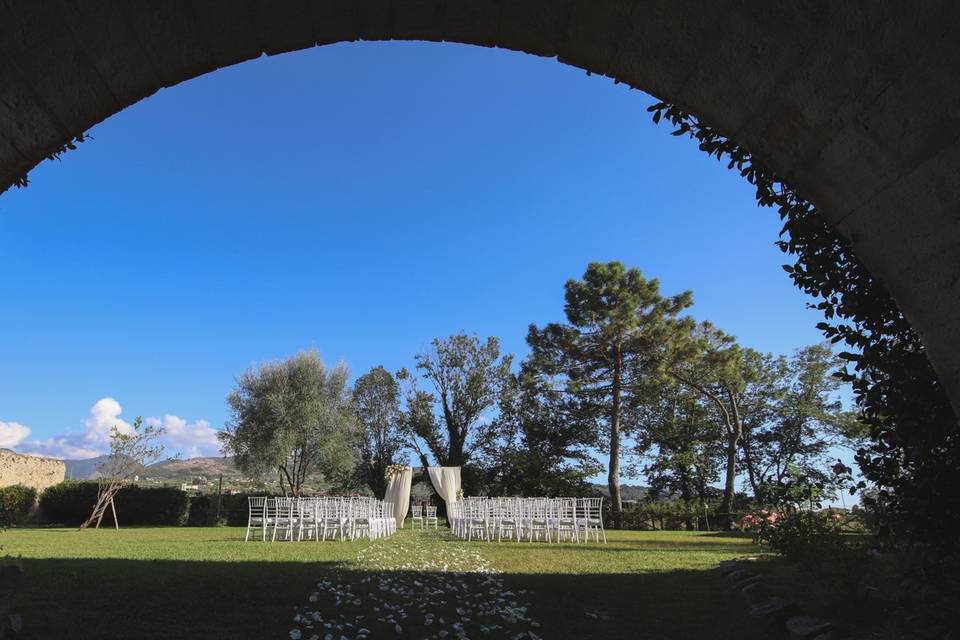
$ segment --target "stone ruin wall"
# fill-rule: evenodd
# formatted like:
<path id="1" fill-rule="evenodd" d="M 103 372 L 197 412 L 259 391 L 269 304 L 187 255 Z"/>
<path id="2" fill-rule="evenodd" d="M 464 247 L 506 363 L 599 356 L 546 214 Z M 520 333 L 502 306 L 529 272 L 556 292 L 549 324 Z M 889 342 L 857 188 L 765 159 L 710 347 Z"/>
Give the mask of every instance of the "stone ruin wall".
<path id="1" fill-rule="evenodd" d="M 62 460 L 17 454 L 8 450 L 0 450 L 0 487 L 4 487 L 19 484 L 35 488 L 38 494 L 48 487 L 61 482 L 65 479 L 66 468 Z"/>

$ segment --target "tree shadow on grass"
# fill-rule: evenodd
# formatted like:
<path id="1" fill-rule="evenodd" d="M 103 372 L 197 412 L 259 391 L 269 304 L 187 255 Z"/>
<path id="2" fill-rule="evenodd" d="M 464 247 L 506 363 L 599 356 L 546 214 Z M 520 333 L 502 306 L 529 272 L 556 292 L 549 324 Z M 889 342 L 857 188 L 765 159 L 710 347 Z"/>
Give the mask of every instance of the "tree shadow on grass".
<path id="1" fill-rule="evenodd" d="M 739 544 L 705 543 L 674 543 L 653 541 L 642 543 L 634 543 L 612 542 L 607 545 L 562 544 L 539 542 L 530 543 L 526 542 L 504 541 L 499 543 L 498 549 L 533 549 L 538 552 L 587 552 L 620 553 L 627 552 L 632 553 L 645 552 L 708 552 L 722 554 L 741 554 L 746 555 L 757 552 L 755 547 Z M 483 544 L 498 545 L 497 542 Z"/>
<path id="2" fill-rule="evenodd" d="M 398 635 L 392 624 L 379 623 L 371 600 L 336 605 L 332 595 L 324 593 L 312 604 L 307 601 L 319 580 L 331 577 L 360 591 L 375 585 L 377 573 L 349 569 L 335 562 L 239 562 L 101 559 L 24 559 L 25 581 L 17 602 L 29 638 L 67 638 L 79 640 L 202 638 L 207 640 L 286 638 L 299 607 L 321 612 L 326 620 L 337 615 L 364 617 L 362 623 L 373 631 L 369 638 L 423 638 L 437 632 L 438 625 L 425 626 L 422 611 L 431 610 L 451 624 L 465 593 L 483 593 L 476 602 L 489 598 L 482 574 L 458 574 L 455 579 L 465 581 L 464 592 L 429 596 L 426 609 L 418 599 L 404 604 L 410 613 Z M 764 637 L 715 571 L 676 571 L 624 574 L 501 574 L 507 589 L 529 604 L 528 617 L 540 623 L 535 632 L 543 639 L 606 638 L 669 640 L 704 637 L 749 639 Z M 470 637 L 513 638 L 510 624 L 487 634 L 480 633 L 481 618 L 465 624 Z M 391 579 L 431 585 L 441 581 L 432 573 L 390 572 Z M 328 630 L 317 628 L 321 640 Z"/>

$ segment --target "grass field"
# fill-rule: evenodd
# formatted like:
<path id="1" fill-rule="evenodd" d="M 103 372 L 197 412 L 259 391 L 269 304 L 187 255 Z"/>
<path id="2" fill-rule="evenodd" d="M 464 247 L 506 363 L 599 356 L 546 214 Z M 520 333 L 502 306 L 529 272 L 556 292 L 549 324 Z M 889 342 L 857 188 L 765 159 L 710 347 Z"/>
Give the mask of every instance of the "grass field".
<path id="1" fill-rule="evenodd" d="M 440 532 L 404 531 L 376 542 L 243 542 L 242 528 L 132 528 L 123 530 L 19 529 L 0 534 L 5 553 L 20 557 L 26 578 L 17 601 L 30 637 L 90 639 L 191 638 L 289 638 L 293 616 L 314 611 L 326 621 L 349 618 L 357 626 L 343 629 L 346 638 L 361 625 L 371 630 L 369 637 L 430 637 L 460 614 L 468 637 L 514 637 L 514 630 L 528 628 L 541 638 L 761 638 L 761 633 L 714 569 L 719 561 L 755 551 L 748 540 L 720 534 L 681 532 L 609 532 L 609 544 L 467 543 Z M 492 629 L 480 602 L 496 598 L 522 601 L 524 623 Z M 377 619 L 404 606 L 402 630 Z M 396 590 L 393 605 L 375 595 L 389 590 Z M 481 567 L 493 570 L 498 587 L 488 574 L 474 572 Z M 422 619 L 427 609 L 438 617 L 429 624 Z M 344 589 L 351 590 L 349 598 L 337 606 Z M 322 623 L 316 623 L 320 640 L 327 632 Z M 309 640 L 314 631 L 307 629 L 302 640 Z M 315 585 L 329 579 L 326 590 Z"/>

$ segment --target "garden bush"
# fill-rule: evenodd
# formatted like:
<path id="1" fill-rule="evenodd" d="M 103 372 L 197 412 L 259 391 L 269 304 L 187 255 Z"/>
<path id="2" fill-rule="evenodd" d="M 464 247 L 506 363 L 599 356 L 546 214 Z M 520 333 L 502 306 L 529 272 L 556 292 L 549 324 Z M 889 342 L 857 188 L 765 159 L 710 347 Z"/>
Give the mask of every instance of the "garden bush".
<path id="1" fill-rule="evenodd" d="M 208 494 L 202 494 L 191 496 L 189 500 L 189 512 L 185 524 L 188 526 L 213 526 L 217 524 L 216 517 L 216 496 L 212 496 Z"/>
<path id="2" fill-rule="evenodd" d="M 236 494 L 225 494 L 221 496 L 220 521 L 227 526 L 246 526 L 248 518 L 248 496 L 253 495 L 258 495 L 262 496 L 267 494 L 261 493 L 253 494 L 240 493 Z M 211 495 L 212 501 L 212 507 L 215 513 L 216 505 L 216 497 Z"/>
<path id="3" fill-rule="evenodd" d="M 81 524 L 90 514 L 96 501 L 97 489 L 97 482 L 75 481 L 68 480 L 52 486 L 45 489 L 40 498 L 40 510 L 43 520 L 48 523 L 67 524 Z"/>
<path id="4" fill-rule="evenodd" d="M 769 545 L 774 551 L 794 560 L 807 560 L 821 557 L 825 549 L 832 549 L 843 546 L 842 516 L 837 512 L 831 510 L 811 511 L 776 511 L 760 510 L 755 513 L 748 514 L 737 522 L 738 528 L 751 533 L 756 543 Z"/>
<path id="5" fill-rule="evenodd" d="M 33 508 L 37 499 L 37 490 L 20 484 L 0 488 L 0 526 L 21 524 Z"/>
<path id="6" fill-rule="evenodd" d="M 160 487 L 143 487 L 132 485 L 121 489 L 114 500 L 120 525 L 181 525 L 187 523 L 190 501 L 186 493 L 176 488 Z M 96 501 L 98 486 L 96 481 L 66 481 L 45 489 L 40 499 L 40 508 L 43 519 L 48 523 L 79 525 L 89 516 Z M 104 517 L 104 523 L 112 526 L 112 515 L 108 509 Z"/>
<path id="7" fill-rule="evenodd" d="M 633 504 L 624 504 L 623 528 L 629 530 L 702 530 L 715 529 L 722 522 L 717 505 L 708 504 L 705 510 L 702 504 L 693 501 L 687 502 L 680 500 L 649 500 Z M 603 506 L 604 512 L 604 523 L 608 528 L 613 524 L 610 505 L 606 499 Z"/>
<path id="8" fill-rule="evenodd" d="M 218 498 L 216 494 L 199 494 L 191 497 L 189 515 L 185 524 L 189 526 L 217 526 L 221 525 L 242 526 L 247 525 L 247 494 L 224 494 L 220 496 L 219 519 L 218 515 Z"/>

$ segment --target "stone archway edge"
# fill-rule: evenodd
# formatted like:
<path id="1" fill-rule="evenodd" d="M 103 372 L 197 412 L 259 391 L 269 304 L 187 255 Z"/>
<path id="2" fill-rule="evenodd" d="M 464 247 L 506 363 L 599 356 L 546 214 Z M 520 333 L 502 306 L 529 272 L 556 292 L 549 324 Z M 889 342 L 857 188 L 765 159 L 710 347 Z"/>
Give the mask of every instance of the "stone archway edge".
<path id="1" fill-rule="evenodd" d="M 216 0 L 84 2 L 61 0 L 14 0 L 0 4 L 0 190 L 7 188 L 48 155 L 102 120 L 158 90 L 211 71 L 257 57 L 343 41 L 395 39 L 441 41 L 500 47 L 553 58 L 639 89 L 691 111 L 735 139 L 768 167 L 797 187 L 851 243 L 859 259 L 885 285 L 923 339 L 932 362 L 956 408 L 960 408 L 960 179 L 960 42 L 956 3 L 944 0 L 921 3 L 762 3 L 749 0 L 376 0 Z M 638 126 L 646 126 L 642 105 L 638 102 Z"/>

